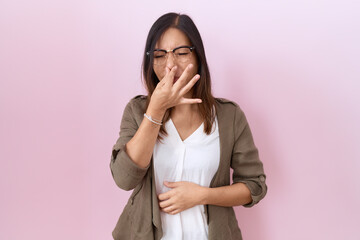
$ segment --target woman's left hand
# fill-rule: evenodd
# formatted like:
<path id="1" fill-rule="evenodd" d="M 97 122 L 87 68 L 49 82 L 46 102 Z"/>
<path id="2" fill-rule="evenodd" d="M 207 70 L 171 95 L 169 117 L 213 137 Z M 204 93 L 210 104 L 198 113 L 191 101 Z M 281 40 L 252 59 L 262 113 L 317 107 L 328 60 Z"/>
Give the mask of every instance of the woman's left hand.
<path id="1" fill-rule="evenodd" d="M 160 209 L 165 212 L 173 215 L 200 204 L 205 204 L 203 203 L 205 196 L 206 192 L 206 188 L 191 182 L 182 181 L 178 182 L 164 182 L 164 185 L 172 189 L 167 192 L 158 195 Z"/>

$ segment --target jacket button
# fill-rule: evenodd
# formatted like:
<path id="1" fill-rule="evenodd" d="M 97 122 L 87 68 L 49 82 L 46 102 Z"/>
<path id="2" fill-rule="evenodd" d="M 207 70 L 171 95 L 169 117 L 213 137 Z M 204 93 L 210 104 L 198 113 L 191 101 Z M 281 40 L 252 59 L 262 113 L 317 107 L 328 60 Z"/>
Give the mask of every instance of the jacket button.
<path id="1" fill-rule="evenodd" d="M 259 178 L 261 182 L 265 182 L 265 178 L 262 174 Z"/>

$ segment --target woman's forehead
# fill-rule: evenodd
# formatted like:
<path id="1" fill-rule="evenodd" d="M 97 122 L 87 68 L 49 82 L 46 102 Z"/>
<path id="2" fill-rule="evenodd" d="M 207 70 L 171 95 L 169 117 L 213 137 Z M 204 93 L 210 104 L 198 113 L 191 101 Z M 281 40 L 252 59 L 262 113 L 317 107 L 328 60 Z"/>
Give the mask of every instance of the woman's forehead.
<path id="1" fill-rule="evenodd" d="M 182 31 L 175 28 L 170 28 L 164 32 L 156 43 L 155 48 L 163 49 L 170 50 L 168 49 L 173 49 L 179 46 L 185 45 L 190 46 L 191 44 L 189 39 L 186 35 L 186 34 L 182 32 Z"/>

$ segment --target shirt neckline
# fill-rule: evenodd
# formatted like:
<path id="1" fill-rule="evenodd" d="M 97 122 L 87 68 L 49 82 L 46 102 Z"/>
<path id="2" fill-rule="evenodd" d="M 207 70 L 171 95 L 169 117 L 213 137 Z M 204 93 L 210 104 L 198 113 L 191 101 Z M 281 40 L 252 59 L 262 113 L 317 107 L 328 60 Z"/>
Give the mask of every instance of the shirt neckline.
<path id="1" fill-rule="evenodd" d="M 199 131 L 203 129 L 204 122 L 202 122 L 200 126 L 185 139 L 183 141 L 181 138 L 178 131 L 171 118 L 169 118 L 169 121 L 171 124 L 176 133 L 177 137 L 180 141 L 184 143 L 189 141 L 196 136 Z"/>

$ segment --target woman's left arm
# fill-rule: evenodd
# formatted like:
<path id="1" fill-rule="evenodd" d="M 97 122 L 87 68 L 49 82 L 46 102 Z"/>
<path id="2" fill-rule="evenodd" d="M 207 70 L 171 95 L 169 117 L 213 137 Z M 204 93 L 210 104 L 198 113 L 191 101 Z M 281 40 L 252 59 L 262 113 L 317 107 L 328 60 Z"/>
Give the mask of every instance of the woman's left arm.
<path id="1" fill-rule="evenodd" d="M 235 110 L 234 127 L 234 146 L 232 152 L 231 167 L 233 170 L 233 181 L 234 185 L 241 183 L 246 185 L 246 186 L 250 191 L 251 196 L 251 200 L 249 203 L 242 205 L 245 207 L 251 207 L 256 204 L 262 199 L 263 199 L 267 192 L 267 186 L 265 182 L 266 178 L 264 171 L 263 164 L 259 157 L 258 149 L 255 145 L 251 131 L 248 122 L 244 113 L 237 104 Z"/>
<path id="2" fill-rule="evenodd" d="M 242 205 L 245 207 L 250 207 L 258 203 L 267 194 L 267 186 L 265 182 L 266 177 L 264 173 L 263 164 L 260 160 L 258 150 L 255 145 L 249 124 L 244 113 L 236 103 L 235 106 L 235 113 L 233 125 L 234 133 L 234 144 L 232 152 L 231 167 L 233 170 L 233 184 L 229 186 L 225 186 L 205 189 L 203 192 L 204 198 L 204 204 L 223 206 L 235 206 Z"/>
<path id="3" fill-rule="evenodd" d="M 205 188 L 205 191 L 203 191 L 203 198 L 202 196 L 203 201 L 201 204 L 215 205 L 228 207 L 235 206 L 250 204 L 252 202 L 251 193 L 248 187 L 243 183 L 236 183 L 229 186 L 225 186 L 213 188 Z"/>
<path id="4" fill-rule="evenodd" d="M 236 183 L 232 185 L 213 188 L 204 187 L 194 183 L 183 181 L 178 182 L 164 182 L 164 185 L 172 189 L 165 193 L 159 194 L 159 205 L 162 210 L 170 214 L 175 214 L 197 205 L 204 205 L 208 204 L 228 207 L 242 205 L 251 203 L 252 199 L 250 189 L 243 183 Z"/>

